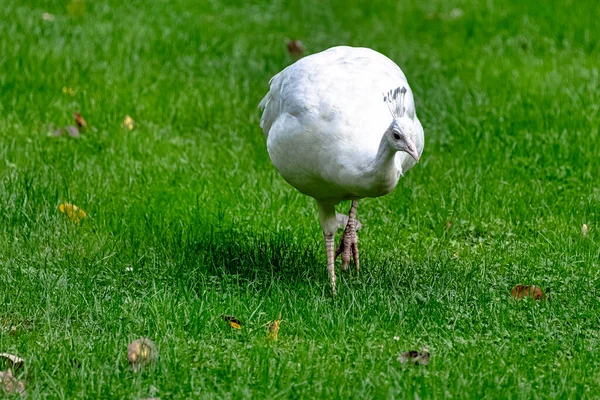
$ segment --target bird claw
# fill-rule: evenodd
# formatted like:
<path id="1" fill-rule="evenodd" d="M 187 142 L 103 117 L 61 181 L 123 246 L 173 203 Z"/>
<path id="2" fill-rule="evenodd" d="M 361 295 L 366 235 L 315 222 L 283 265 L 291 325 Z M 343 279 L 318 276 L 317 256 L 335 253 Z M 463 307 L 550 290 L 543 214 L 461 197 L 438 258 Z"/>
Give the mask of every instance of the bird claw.
<path id="1" fill-rule="evenodd" d="M 356 233 L 356 228 L 348 224 L 340 240 L 340 242 L 335 255 L 336 259 L 341 253 L 342 257 L 342 271 L 346 271 L 350 263 L 351 258 L 354 262 L 357 273 L 359 269 L 358 237 Z"/>

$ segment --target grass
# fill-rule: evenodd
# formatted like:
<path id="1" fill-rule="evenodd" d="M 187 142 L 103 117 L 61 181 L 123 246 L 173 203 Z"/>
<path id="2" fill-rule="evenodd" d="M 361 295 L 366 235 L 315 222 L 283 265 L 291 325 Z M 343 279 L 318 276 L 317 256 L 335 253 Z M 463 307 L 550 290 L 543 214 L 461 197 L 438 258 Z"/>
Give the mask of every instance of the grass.
<path id="1" fill-rule="evenodd" d="M 88 2 L 38 1 L 0 2 L 0 349 L 26 358 L 25 378 L 31 398 L 337 398 L 593 398 L 600 392 L 599 125 L 600 5 L 591 1 L 404 1 L 400 2 L 338 1 L 245 2 L 167 0 L 150 2 Z M 288 186 L 269 163 L 256 109 L 271 76 L 292 62 L 282 41 L 286 37 L 302 39 L 310 53 L 340 44 L 373 47 L 395 60 L 408 76 L 427 137 L 422 162 L 404 177 L 393 194 L 360 203 L 362 274 L 340 274 L 338 297 L 331 297 L 315 204 Z M 126 361 L 127 343 L 143 335 L 154 339 L 159 349 L 159 361 L 139 374 L 131 371 Z M 48 136 L 48 125 L 71 125 L 73 111 L 81 111 L 90 128 L 79 139 Z M 509 290 L 518 283 L 540 285 L 548 295 L 547 301 L 512 301 Z M 433 356 L 427 367 L 399 364 L 398 353 L 427 346 Z M 67 201 L 82 207 L 90 217 L 78 224 L 67 219 L 57 208 Z M 283 317 L 278 342 L 268 342 L 264 325 L 281 313 Z M 242 332 L 232 330 L 218 316 L 231 313 L 243 322 Z M 121 126 L 126 114 L 136 121 L 133 132 Z M 590 229 L 586 238 L 580 232 L 584 222 Z"/>

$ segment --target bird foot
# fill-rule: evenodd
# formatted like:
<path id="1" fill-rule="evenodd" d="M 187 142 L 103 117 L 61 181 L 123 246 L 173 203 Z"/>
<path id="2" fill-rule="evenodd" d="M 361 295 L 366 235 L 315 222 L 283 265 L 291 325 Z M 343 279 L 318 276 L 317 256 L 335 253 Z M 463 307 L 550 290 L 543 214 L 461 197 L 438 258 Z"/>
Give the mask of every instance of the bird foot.
<path id="1" fill-rule="evenodd" d="M 347 271 L 351 259 L 353 259 L 357 273 L 359 270 L 359 264 L 358 241 L 357 231 L 361 226 L 356 217 L 356 210 L 357 202 L 353 202 L 348 218 L 346 216 L 347 222 L 338 247 L 336 251 L 335 257 L 342 255 L 342 271 Z"/>
<path id="2" fill-rule="evenodd" d="M 345 229 L 336 252 L 336 259 L 341 253 L 342 263 L 342 271 L 347 271 L 351 259 L 354 261 L 355 267 L 358 272 L 359 270 L 359 264 L 358 241 L 358 237 L 355 229 L 351 230 Z"/>

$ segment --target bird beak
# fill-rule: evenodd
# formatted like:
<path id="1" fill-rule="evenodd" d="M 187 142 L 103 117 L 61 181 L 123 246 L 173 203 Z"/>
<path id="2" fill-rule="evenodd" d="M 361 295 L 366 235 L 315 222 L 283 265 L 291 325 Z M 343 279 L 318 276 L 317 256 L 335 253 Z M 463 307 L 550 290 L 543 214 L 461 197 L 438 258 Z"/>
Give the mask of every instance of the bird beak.
<path id="1" fill-rule="evenodd" d="M 420 157 L 420 155 L 413 141 L 409 139 L 408 141 L 407 139 L 407 149 L 405 150 L 418 164 Z"/>

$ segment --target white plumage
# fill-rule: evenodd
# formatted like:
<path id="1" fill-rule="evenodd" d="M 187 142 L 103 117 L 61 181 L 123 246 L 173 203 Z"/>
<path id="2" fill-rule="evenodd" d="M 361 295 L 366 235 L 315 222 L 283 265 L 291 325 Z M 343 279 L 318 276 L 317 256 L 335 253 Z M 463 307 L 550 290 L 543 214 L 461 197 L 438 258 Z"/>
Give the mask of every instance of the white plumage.
<path id="1" fill-rule="evenodd" d="M 390 59 L 371 49 L 340 46 L 303 58 L 273 77 L 270 82 L 270 90 L 259 105 L 264 110 L 261 120 L 261 126 L 267 138 L 267 149 L 273 164 L 286 181 L 303 193 L 316 199 L 319 206 L 320 221 L 325 237 L 330 278 L 335 292 L 335 280 L 333 242 L 336 230 L 347 219 L 335 213 L 334 206 L 343 200 L 353 200 L 343 237 L 336 253 L 342 255 L 344 271 L 353 255 L 357 270 L 359 264 L 356 232 L 357 224 L 355 216 L 358 199 L 385 195 L 394 189 L 400 177 L 419 160 L 424 144 L 423 129 L 416 115 L 413 94 L 401 69 Z"/>

